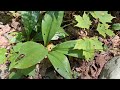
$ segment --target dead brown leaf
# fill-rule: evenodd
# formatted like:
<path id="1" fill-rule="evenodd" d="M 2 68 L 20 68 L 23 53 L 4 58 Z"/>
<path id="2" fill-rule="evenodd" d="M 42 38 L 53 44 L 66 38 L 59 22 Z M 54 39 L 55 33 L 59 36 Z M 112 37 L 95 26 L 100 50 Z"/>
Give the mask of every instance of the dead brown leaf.
<path id="1" fill-rule="evenodd" d="M 0 25 L 0 35 L 3 35 L 11 30 L 11 28 L 8 24 L 6 25 Z"/>
<path id="2" fill-rule="evenodd" d="M 47 68 L 49 68 L 51 65 L 50 61 L 46 59 L 43 60 L 38 64 L 36 68 L 37 70 L 38 75 L 41 77 L 45 76 L 45 75 Z"/>
<path id="3" fill-rule="evenodd" d="M 113 47 L 114 48 L 118 46 L 120 46 L 120 37 L 116 35 L 113 39 L 111 39 Z"/>
<path id="4" fill-rule="evenodd" d="M 6 64 L 0 64 L 0 78 L 3 79 L 7 79 L 9 74 L 8 70 L 8 66 L 7 68 Z"/>
<path id="5" fill-rule="evenodd" d="M 104 52 L 100 54 L 95 58 L 95 62 L 98 69 L 96 73 L 96 76 L 97 78 L 100 73 L 105 64 L 111 57 L 109 53 L 108 52 Z"/>
<path id="6" fill-rule="evenodd" d="M 0 47 L 5 48 L 8 46 L 9 46 L 9 42 L 5 37 L 1 36 L 0 36 Z"/>
<path id="7" fill-rule="evenodd" d="M 17 19 L 12 19 L 11 27 L 12 27 L 16 30 L 20 24 L 20 23 L 15 20 Z"/>

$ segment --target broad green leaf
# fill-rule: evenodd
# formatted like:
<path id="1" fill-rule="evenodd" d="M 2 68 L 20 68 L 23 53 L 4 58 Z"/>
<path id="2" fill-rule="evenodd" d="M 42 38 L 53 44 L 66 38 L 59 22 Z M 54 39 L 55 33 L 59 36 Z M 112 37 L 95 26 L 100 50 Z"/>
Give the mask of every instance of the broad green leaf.
<path id="1" fill-rule="evenodd" d="M 14 52 L 13 53 L 9 55 L 9 59 L 8 59 L 11 63 L 9 67 L 9 70 L 13 69 L 13 67 L 14 67 L 16 63 L 15 61 L 15 59 L 16 61 L 19 56 L 20 55 Z"/>
<path id="2" fill-rule="evenodd" d="M 75 57 L 82 58 L 82 50 L 73 50 L 74 47 L 77 41 L 78 40 L 70 40 L 72 41 L 67 41 L 60 44 L 56 45 L 56 47 L 55 47 L 51 50 L 56 51 L 64 54 Z"/>
<path id="3" fill-rule="evenodd" d="M 65 11 L 60 11 L 57 13 L 55 13 L 57 17 L 58 25 L 62 26 L 61 25 L 63 20 L 64 12 Z"/>
<path id="4" fill-rule="evenodd" d="M 44 17 L 44 20 L 42 20 L 42 34 L 44 42 L 45 47 L 48 43 L 50 41 L 57 31 L 57 21 L 55 17 L 55 16 L 52 15 L 52 17 L 50 14 L 46 13 Z"/>
<path id="5" fill-rule="evenodd" d="M 59 25 L 61 25 L 62 21 L 63 21 L 64 11 L 48 11 L 46 12 L 52 15 L 53 13 L 54 15 L 57 20 Z"/>
<path id="6" fill-rule="evenodd" d="M 112 29 L 115 30 L 120 30 L 120 23 L 116 23 L 112 25 Z"/>
<path id="7" fill-rule="evenodd" d="M 21 48 L 23 44 L 21 41 L 20 43 L 18 43 L 14 46 L 13 47 L 14 52 L 19 52 L 19 51 Z"/>
<path id="8" fill-rule="evenodd" d="M 3 64 L 6 60 L 6 56 L 5 55 L 7 51 L 5 48 L 0 48 L 0 64 Z"/>
<path id="9" fill-rule="evenodd" d="M 42 60 L 44 59 L 44 58 L 48 53 L 47 49 L 42 45 L 31 41 L 30 41 L 23 43 L 23 44 L 19 50 L 18 55 L 19 55 L 15 61 L 15 65 L 12 67 L 10 68 L 13 68 L 24 69 L 32 66 L 36 64 Z"/>
<path id="10" fill-rule="evenodd" d="M 35 74 L 35 66 L 36 65 L 32 66 L 26 69 L 17 69 L 16 71 L 12 71 L 10 75 L 9 74 L 9 79 L 21 79 L 25 74 L 25 76 L 29 75 L 30 76 L 34 76 Z"/>
<path id="11" fill-rule="evenodd" d="M 111 20 L 116 17 L 111 16 L 111 14 L 108 14 L 108 11 L 93 11 L 95 12 L 91 12 L 91 14 L 94 18 L 99 19 L 99 21 L 103 23 L 103 24 L 107 23 L 111 23 Z"/>
<path id="12" fill-rule="evenodd" d="M 9 79 L 19 79 L 23 77 L 24 76 L 20 73 L 13 72 L 9 75 Z"/>
<path id="13" fill-rule="evenodd" d="M 76 44 L 77 40 L 69 40 L 71 41 L 67 41 L 56 45 L 57 46 L 53 48 L 53 50 L 62 49 L 69 49 L 74 48 L 75 44 Z"/>
<path id="14" fill-rule="evenodd" d="M 35 74 L 35 69 L 36 65 L 34 65 L 30 67 L 25 69 L 19 69 L 18 72 L 22 73 L 24 75 L 34 76 Z"/>
<path id="15" fill-rule="evenodd" d="M 63 38 L 65 38 L 67 35 L 68 37 L 68 35 L 61 26 L 58 30 L 58 32 L 56 32 L 56 33 L 51 40 L 57 40 Z"/>
<path id="16" fill-rule="evenodd" d="M 63 54 L 70 56 L 79 58 L 83 58 L 83 51 L 81 50 L 77 50 L 69 49 L 65 49 L 59 50 L 61 49 L 57 50 L 54 51 L 56 51 Z"/>
<path id="17" fill-rule="evenodd" d="M 113 36 L 116 35 L 112 32 L 114 31 L 111 31 L 109 28 L 108 30 L 109 26 L 108 24 L 101 24 L 99 23 L 97 27 L 97 31 L 103 36 L 104 36 L 105 39 L 107 33 L 108 36 Z"/>
<path id="18" fill-rule="evenodd" d="M 9 58 L 8 59 L 11 63 L 9 69 L 9 70 L 16 64 L 15 60 L 18 58 L 19 54 L 18 53 L 23 44 L 24 43 L 19 42 L 21 43 L 19 43 L 12 47 L 14 48 L 10 50 Z"/>
<path id="19" fill-rule="evenodd" d="M 46 13 L 42 21 L 42 34 L 44 42 L 45 47 L 46 46 L 56 33 L 56 31 L 57 33 L 61 25 L 61 20 L 59 20 L 63 18 L 63 12 L 61 11 L 50 11 Z"/>
<path id="20" fill-rule="evenodd" d="M 40 32 L 38 33 L 33 37 L 33 41 L 43 41 L 42 33 Z"/>
<path id="21" fill-rule="evenodd" d="M 89 28 L 91 24 L 91 22 L 89 17 L 84 11 L 83 17 L 82 17 L 79 15 L 75 15 L 75 20 L 78 22 L 77 25 L 74 25 L 81 28 L 84 28 L 89 29 Z"/>
<path id="22" fill-rule="evenodd" d="M 68 60 L 66 56 L 61 53 L 54 51 L 53 51 L 49 53 L 48 56 L 49 59 L 52 64 L 57 72 L 62 76 L 67 79 L 72 79 L 72 74 L 69 61 Z"/>
<path id="23" fill-rule="evenodd" d="M 21 11 L 22 22 L 24 26 L 25 31 L 24 31 L 27 36 L 28 41 L 30 38 L 30 37 L 32 30 L 36 29 L 35 28 L 35 24 L 36 26 L 39 16 L 40 12 L 38 11 Z"/>
<path id="24" fill-rule="evenodd" d="M 92 37 L 94 38 L 85 38 L 78 40 L 74 48 L 74 49 L 83 50 L 83 55 L 84 55 L 86 60 L 88 60 L 93 59 L 95 50 L 100 51 L 104 50 L 103 49 L 102 44 L 99 40 L 98 42 L 98 38 L 96 37 Z"/>

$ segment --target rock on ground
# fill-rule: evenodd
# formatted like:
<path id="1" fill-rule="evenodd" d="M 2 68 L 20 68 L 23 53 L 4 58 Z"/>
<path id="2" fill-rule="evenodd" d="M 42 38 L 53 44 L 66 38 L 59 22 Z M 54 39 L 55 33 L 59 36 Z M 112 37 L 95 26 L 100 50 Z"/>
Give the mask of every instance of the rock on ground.
<path id="1" fill-rule="evenodd" d="M 107 62 L 100 75 L 99 79 L 120 79 L 120 56 L 117 56 L 113 58 Z"/>

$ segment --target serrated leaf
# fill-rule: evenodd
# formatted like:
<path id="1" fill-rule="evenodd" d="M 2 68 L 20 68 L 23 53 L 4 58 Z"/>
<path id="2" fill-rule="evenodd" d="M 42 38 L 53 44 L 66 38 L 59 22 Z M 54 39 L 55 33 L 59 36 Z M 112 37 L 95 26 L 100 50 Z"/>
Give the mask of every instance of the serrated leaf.
<path id="1" fill-rule="evenodd" d="M 52 64 L 57 72 L 62 76 L 67 79 L 72 79 L 72 74 L 69 61 L 68 60 L 66 56 L 61 53 L 54 51 L 53 51 L 49 53 L 48 56 L 49 59 Z"/>
<path id="2" fill-rule="evenodd" d="M 83 55 L 84 55 L 86 60 L 88 61 L 89 60 L 93 60 L 94 56 L 94 50 L 89 51 L 91 50 L 87 51 L 89 50 L 85 50 L 83 51 Z"/>
<path id="3" fill-rule="evenodd" d="M 120 23 L 116 23 L 112 25 L 112 29 L 115 30 L 120 30 Z"/>
<path id="4" fill-rule="evenodd" d="M 37 23 L 39 16 L 40 12 L 38 11 L 21 11 L 22 22 L 24 26 L 25 31 L 24 32 L 25 35 L 23 36 L 27 35 L 27 40 L 31 39 L 30 38 L 30 37 L 32 30 L 35 30 L 35 26 Z"/>
<path id="5" fill-rule="evenodd" d="M 108 24 L 101 24 L 99 23 L 97 27 L 97 31 L 103 36 L 104 36 L 105 39 L 107 33 L 108 36 L 113 36 L 116 35 L 112 32 L 114 31 L 111 31 L 109 28 L 108 30 L 109 26 Z"/>
<path id="6" fill-rule="evenodd" d="M 99 33 L 100 34 L 105 37 L 106 37 L 106 35 L 105 30 L 106 30 L 104 26 L 104 25 L 99 23 L 97 27 L 97 30 Z"/>
<path id="7" fill-rule="evenodd" d="M 44 42 L 45 47 L 48 43 L 53 37 L 59 29 L 59 28 L 61 25 L 61 20 L 63 17 L 64 12 L 62 11 L 50 11 L 46 13 L 43 20 L 42 21 L 42 34 Z"/>
<path id="8" fill-rule="evenodd" d="M 88 60 L 93 59 L 95 50 L 100 51 L 104 50 L 103 49 L 102 44 L 99 40 L 98 42 L 98 38 L 96 37 L 92 37 L 94 38 L 85 38 L 78 40 L 74 48 L 74 49 L 83 50 L 83 55 L 84 55 L 86 60 Z"/>
<path id="9" fill-rule="evenodd" d="M 74 47 L 77 41 L 78 40 L 70 40 L 72 41 L 67 41 L 60 44 L 56 45 L 56 47 L 55 47 L 51 50 L 55 51 L 65 54 L 69 56 L 77 57 L 78 58 L 82 58 L 82 50 L 73 50 Z"/>
<path id="10" fill-rule="evenodd" d="M 99 19 L 99 21 L 103 23 L 103 24 L 107 23 L 111 23 L 111 20 L 116 17 L 111 16 L 111 14 L 108 14 L 108 11 L 93 11 L 95 12 L 91 12 L 91 14 L 94 18 Z"/>
<path id="11" fill-rule="evenodd" d="M 91 24 L 91 22 L 89 17 L 84 11 L 83 17 L 82 17 L 79 15 L 73 15 L 75 16 L 75 20 L 78 22 L 77 25 L 74 25 L 81 28 L 84 28 L 89 29 L 89 28 Z"/>
<path id="12" fill-rule="evenodd" d="M 106 29 L 106 34 L 110 36 L 114 36 L 115 35 L 113 31 L 109 29 L 107 31 Z"/>
<path id="13" fill-rule="evenodd" d="M 30 41 L 23 43 L 23 44 L 19 50 L 17 59 L 15 60 L 15 64 L 10 68 L 13 68 L 24 69 L 32 66 L 36 64 L 42 60 L 44 59 L 44 58 L 48 53 L 47 49 L 42 45 L 31 41 Z"/>
<path id="14" fill-rule="evenodd" d="M 7 51 L 5 48 L 0 48 L 0 64 L 3 64 L 6 60 L 6 56 L 5 55 Z"/>

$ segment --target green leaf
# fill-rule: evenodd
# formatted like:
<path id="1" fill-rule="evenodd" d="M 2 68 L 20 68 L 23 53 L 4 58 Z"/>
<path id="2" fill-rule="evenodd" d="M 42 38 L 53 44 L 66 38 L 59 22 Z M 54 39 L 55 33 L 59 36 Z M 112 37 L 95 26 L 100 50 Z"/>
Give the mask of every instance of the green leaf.
<path id="1" fill-rule="evenodd" d="M 48 11 L 45 15 L 43 20 L 42 21 L 42 34 L 44 42 L 45 47 L 46 46 L 56 33 L 56 31 L 57 33 L 61 25 L 61 21 L 63 20 L 61 20 L 63 17 L 63 11 Z"/>
<path id="2" fill-rule="evenodd" d="M 99 19 L 99 21 L 103 23 L 103 24 L 107 23 L 111 23 L 111 20 L 116 17 L 111 16 L 111 14 L 108 14 L 108 11 L 93 11 L 95 12 L 91 12 L 91 14 L 94 18 Z"/>
<path id="3" fill-rule="evenodd" d="M 106 34 L 110 36 L 115 36 L 114 32 L 112 30 L 108 29 L 107 31 L 106 29 Z"/>
<path id="4" fill-rule="evenodd" d="M 93 60 L 94 58 L 94 50 L 91 50 L 87 51 L 89 50 L 85 50 L 83 51 L 83 55 L 84 55 L 86 60 L 88 61 L 89 60 Z"/>
<path id="5" fill-rule="evenodd" d="M 62 49 L 69 49 L 74 48 L 75 44 L 76 44 L 77 40 L 69 40 L 71 41 L 67 41 L 56 45 L 57 46 L 53 48 L 53 50 Z"/>
<path id="6" fill-rule="evenodd" d="M 23 41 L 24 39 L 21 32 L 11 32 L 8 34 L 3 35 L 8 39 L 10 43 L 17 43 Z"/>
<path id="7" fill-rule="evenodd" d="M 15 60 L 18 58 L 19 54 L 18 53 L 23 44 L 24 43 L 19 42 L 21 43 L 17 43 L 14 47 L 13 45 L 13 49 L 10 50 L 9 58 L 8 59 L 11 63 L 9 69 L 9 70 L 13 68 L 12 67 L 16 64 Z"/>
<path id="8" fill-rule="evenodd" d="M 120 30 L 120 23 L 116 23 L 112 25 L 112 29 L 115 30 Z"/>
<path id="9" fill-rule="evenodd" d="M 5 55 L 7 51 L 5 48 L 0 48 L 0 64 L 3 64 L 6 60 L 6 56 Z"/>
<path id="10" fill-rule="evenodd" d="M 113 32 L 113 30 L 112 32 L 109 28 L 108 30 L 109 26 L 108 24 L 101 24 L 99 23 L 97 27 L 97 31 L 103 36 L 104 36 L 105 39 L 106 35 L 106 34 L 110 36 L 114 36 L 115 34 Z"/>
<path id="11" fill-rule="evenodd" d="M 33 37 L 33 41 L 43 41 L 42 33 L 40 32 L 38 33 Z"/>
<path id="12" fill-rule="evenodd" d="M 56 32 L 56 33 L 51 40 L 56 40 L 64 38 L 69 35 L 64 31 L 64 30 L 61 26 L 58 30 L 58 32 Z"/>
<path id="13" fill-rule="evenodd" d="M 39 33 L 41 32 L 42 26 L 42 21 L 43 15 L 41 14 L 39 14 L 38 20 L 36 28 L 36 32 Z"/>
<path id="14" fill-rule="evenodd" d="M 35 75 L 35 69 L 36 65 L 34 65 L 30 67 L 25 69 L 18 69 L 17 72 L 18 72 L 26 76 L 26 75 L 33 76 Z"/>
<path id="15" fill-rule="evenodd" d="M 25 31 L 24 32 L 24 37 L 26 35 L 27 36 L 27 40 L 30 40 L 30 37 L 32 30 L 35 30 L 35 26 L 37 23 L 39 16 L 40 12 L 38 11 L 21 11 L 22 22 L 24 26 Z"/>
<path id="16" fill-rule="evenodd" d="M 48 11 L 46 12 L 52 15 L 53 14 L 57 20 L 59 25 L 61 25 L 63 19 L 64 13 L 64 11 Z"/>
<path id="17" fill-rule="evenodd" d="M 98 38 L 96 37 L 92 37 L 94 38 L 85 38 L 78 40 L 74 48 L 75 49 L 81 50 L 82 48 L 83 52 L 83 56 L 84 55 L 86 60 L 88 60 L 93 59 L 95 50 L 100 51 L 104 50 L 103 49 L 102 44 L 99 40 L 98 42 Z"/>
<path id="18" fill-rule="evenodd" d="M 107 51 L 109 49 L 107 45 L 104 45 L 103 47 L 104 51 Z"/>
<path id="19" fill-rule="evenodd" d="M 61 49 L 57 50 L 54 51 L 56 51 L 63 54 L 70 56 L 79 58 L 83 58 L 83 51 L 81 50 L 77 50 L 69 49 L 65 49 L 59 50 Z"/>
<path id="20" fill-rule="evenodd" d="M 69 62 L 66 56 L 61 53 L 54 51 L 53 51 L 49 53 L 48 56 L 49 59 L 52 64 L 57 72 L 62 76 L 67 79 L 72 79 L 72 74 Z"/>
<path id="21" fill-rule="evenodd" d="M 29 75 L 30 76 L 34 76 L 35 74 L 35 66 L 36 65 L 32 66 L 26 69 L 17 69 L 16 71 L 12 71 L 10 75 L 9 74 L 9 79 L 19 79 L 23 77 L 25 74 L 25 76 Z"/>
<path id="22" fill-rule="evenodd" d="M 19 51 L 21 48 L 23 44 L 21 41 L 20 43 L 18 43 L 14 46 L 13 47 L 14 52 L 19 52 Z"/>
<path id="23" fill-rule="evenodd" d="M 30 41 L 23 43 L 23 44 L 20 49 L 18 48 L 19 49 L 15 51 L 18 51 L 19 50 L 17 59 L 15 60 L 15 64 L 10 68 L 13 68 L 24 69 L 32 66 L 36 64 L 42 60 L 44 59 L 44 58 L 48 53 L 47 49 L 42 45 L 31 41 Z"/>
<path id="24" fill-rule="evenodd" d="M 51 50 L 55 51 L 65 54 L 71 56 L 79 58 L 82 58 L 82 50 L 75 50 L 73 49 L 75 45 L 77 42 L 77 40 L 70 40 L 72 41 L 67 41 L 60 44 L 56 45 L 56 47 L 55 47 Z"/>
<path id="25" fill-rule="evenodd" d="M 75 20 L 78 22 L 77 25 L 74 25 L 81 28 L 84 28 L 89 29 L 91 24 L 91 22 L 89 17 L 84 11 L 83 17 L 82 17 L 79 15 L 75 15 Z"/>
<path id="26" fill-rule="evenodd" d="M 9 70 L 13 69 L 13 67 L 14 67 L 16 63 L 15 61 L 15 59 L 16 61 L 19 56 L 17 53 L 13 52 L 13 53 L 9 55 L 9 59 L 8 59 L 11 63 L 9 67 Z"/>
<path id="27" fill-rule="evenodd" d="M 24 76 L 20 73 L 13 72 L 9 75 L 9 79 L 19 79 L 23 77 Z"/>

